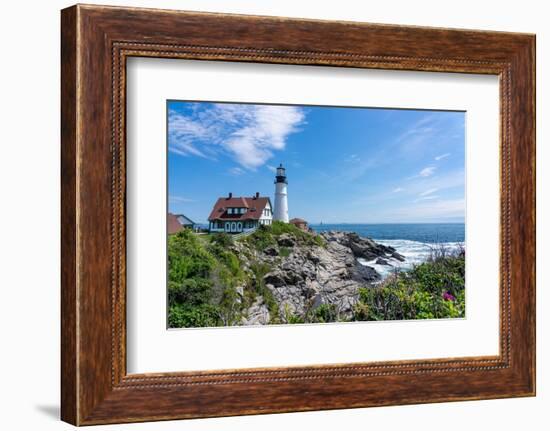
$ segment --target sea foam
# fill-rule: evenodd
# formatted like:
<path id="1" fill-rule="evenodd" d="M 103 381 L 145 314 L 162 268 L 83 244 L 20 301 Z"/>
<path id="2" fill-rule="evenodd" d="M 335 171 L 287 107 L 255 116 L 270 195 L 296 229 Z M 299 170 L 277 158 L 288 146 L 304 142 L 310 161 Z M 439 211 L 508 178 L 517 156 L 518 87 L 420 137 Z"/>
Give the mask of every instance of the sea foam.
<path id="1" fill-rule="evenodd" d="M 392 257 L 383 258 L 391 265 L 383 265 L 375 263 L 377 259 L 368 261 L 362 258 L 358 258 L 358 262 L 363 265 L 372 267 L 381 275 L 383 279 L 397 270 L 406 270 L 410 269 L 415 265 L 425 262 L 429 257 L 433 249 L 442 246 L 451 251 L 464 245 L 462 242 L 452 242 L 432 244 L 409 240 L 384 240 L 374 239 L 375 242 L 395 248 L 397 252 L 405 257 L 405 261 L 402 262 Z"/>

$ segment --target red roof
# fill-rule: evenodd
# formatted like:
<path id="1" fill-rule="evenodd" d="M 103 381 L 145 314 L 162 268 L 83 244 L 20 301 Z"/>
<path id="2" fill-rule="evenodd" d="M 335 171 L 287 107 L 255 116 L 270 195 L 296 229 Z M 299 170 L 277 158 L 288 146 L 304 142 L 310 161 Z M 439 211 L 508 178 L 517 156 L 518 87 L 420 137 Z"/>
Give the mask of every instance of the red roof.
<path id="1" fill-rule="evenodd" d="M 294 218 L 290 220 L 289 223 L 294 224 L 307 224 L 307 221 L 304 220 L 300 218 Z"/>
<path id="2" fill-rule="evenodd" d="M 174 234 L 184 229 L 184 228 L 180 223 L 178 220 L 176 215 L 169 213 L 168 212 L 167 219 L 167 224 L 168 234 Z"/>
<path id="3" fill-rule="evenodd" d="M 258 220 L 262 215 L 262 213 L 268 203 L 271 208 L 270 197 L 225 197 L 220 199 L 219 197 L 208 218 L 209 221 L 220 220 Z M 247 211 L 243 214 L 228 214 L 228 208 L 247 208 Z"/>

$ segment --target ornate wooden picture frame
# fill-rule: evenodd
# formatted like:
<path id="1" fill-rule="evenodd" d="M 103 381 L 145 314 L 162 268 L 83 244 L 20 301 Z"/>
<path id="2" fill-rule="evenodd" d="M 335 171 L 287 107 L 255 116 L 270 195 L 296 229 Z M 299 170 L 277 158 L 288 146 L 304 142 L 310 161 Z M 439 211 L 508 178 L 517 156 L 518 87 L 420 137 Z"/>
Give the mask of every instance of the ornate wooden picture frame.
<path id="1" fill-rule="evenodd" d="M 526 396 L 535 395 L 535 39 L 534 35 L 340 22 L 78 5 L 62 11 L 61 45 L 62 53 L 62 152 L 62 310 L 61 417 L 66 422 L 81 425 L 329 409 Z M 421 360 L 216 371 L 126 374 L 126 269 L 125 250 L 126 137 L 125 133 L 126 61 L 131 56 L 300 65 L 325 65 L 358 68 L 491 74 L 500 77 L 501 216 L 500 225 L 500 354 L 493 357 L 467 357 Z"/>

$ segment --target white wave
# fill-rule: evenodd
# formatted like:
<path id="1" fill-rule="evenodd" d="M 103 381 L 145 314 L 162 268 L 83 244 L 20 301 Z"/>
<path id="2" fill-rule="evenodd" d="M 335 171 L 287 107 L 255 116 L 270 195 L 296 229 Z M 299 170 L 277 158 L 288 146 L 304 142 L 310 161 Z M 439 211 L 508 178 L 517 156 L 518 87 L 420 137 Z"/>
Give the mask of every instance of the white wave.
<path id="1" fill-rule="evenodd" d="M 359 257 L 358 261 L 363 265 L 373 267 L 382 277 L 383 279 L 397 270 L 406 270 L 410 269 L 415 265 L 419 264 L 426 261 L 430 255 L 434 246 L 442 246 L 450 250 L 464 245 L 460 242 L 451 242 L 435 244 L 431 244 L 409 240 L 382 240 L 374 239 L 375 242 L 388 246 L 393 247 L 397 252 L 405 257 L 404 263 L 390 256 L 383 258 L 391 265 L 385 265 L 377 264 L 376 259 L 369 261 Z"/>

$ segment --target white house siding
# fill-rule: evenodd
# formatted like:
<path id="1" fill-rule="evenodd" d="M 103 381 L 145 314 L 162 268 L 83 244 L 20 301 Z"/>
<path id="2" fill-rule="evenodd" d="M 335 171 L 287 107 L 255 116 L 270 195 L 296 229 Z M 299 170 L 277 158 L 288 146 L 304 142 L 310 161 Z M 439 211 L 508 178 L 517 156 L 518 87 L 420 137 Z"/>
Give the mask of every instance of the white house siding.
<path id="1" fill-rule="evenodd" d="M 225 221 L 221 223 L 222 227 L 213 227 L 213 224 L 210 225 L 209 231 L 216 233 L 237 233 L 246 232 L 254 230 L 257 227 L 258 223 L 256 220 L 251 226 L 247 221 Z M 219 226 L 219 222 L 218 224 L 215 226 Z"/>
<path id="2" fill-rule="evenodd" d="M 260 219 L 246 220 L 217 220 L 209 222 L 209 231 L 215 233 L 219 232 L 234 233 L 238 233 L 251 231 L 255 229 L 260 225 L 271 225 L 273 218 L 273 210 L 268 199 L 264 207 L 261 211 Z M 231 211 L 228 215 L 235 214 L 242 214 L 239 212 L 235 212 Z"/>
<path id="3" fill-rule="evenodd" d="M 262 215 L 259 220 L 259 223 L 265 225 L 271 225 L 273 220 L 273 214 L 272 209 L 268 202 L 262 212 Z M 266 214 L 266 210 L 268 210 L 268 214 Z"/>

